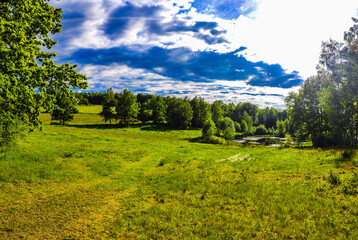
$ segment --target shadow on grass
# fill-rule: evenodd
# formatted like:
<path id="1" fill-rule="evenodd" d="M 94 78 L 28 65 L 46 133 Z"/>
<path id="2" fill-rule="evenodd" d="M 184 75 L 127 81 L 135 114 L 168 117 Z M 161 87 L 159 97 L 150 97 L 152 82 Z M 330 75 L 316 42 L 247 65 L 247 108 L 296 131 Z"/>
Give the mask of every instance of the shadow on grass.
<path id="1" fill-rule="evenodd" d="M 93 129 L 112 129 L 125 128 L 126 126 L 115 124 L 73 124 L 69 125 L 65 125 L 65 126 L 70 127 L 80 128 Z"/>
<path id="2" fill-rule="evenodd" d="M 205 142 L 203 137 L 198 137 L 196 138 L 188 138 L 184 140 L 188 140 L 189 142 L 202 143 L 207 143 Z"/>
<path id="3" fill-rule="evenodd" d="M 172 127 L 165 125 L 144 125 L 139 128 L 143 131 L 150 131 L 163 132 L 167 132 L 175 130 L 179 130 Z"/>
<path id="4" fill-rule="evenodd" d="M 104 124 L 73 124 L 63 125 L 63 126 L 79 128 L 96 129 L 110 129 L 129 128 L 138 128 L 143 131 L 147 131 L 166 132 L 180 130 L 180 129 L 165 125 L 158 125 L 152 124 L 154 125 L 142 124 L 133 124 L 126 126 L 127 125 L 115 124 L 106 124 L 102 123 Z M 60 125 L 58 124 L 52 124 L 55 125 Z"/>

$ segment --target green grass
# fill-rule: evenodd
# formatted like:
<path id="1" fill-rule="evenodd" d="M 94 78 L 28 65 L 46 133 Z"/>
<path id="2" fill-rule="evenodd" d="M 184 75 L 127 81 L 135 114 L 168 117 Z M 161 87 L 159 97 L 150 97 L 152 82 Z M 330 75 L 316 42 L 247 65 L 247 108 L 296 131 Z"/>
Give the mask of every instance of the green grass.
<path id="1" fill-rule="evenodd" d="M 50 125 L 50 117 L 46 114 L 41 115 L 44 125 L 42 131 L 35 131 L 16 146 L 0 148 L 0 239 L 215 239 L 246 239 L 250 238 L 281 239 L 358 239 L 358 234 L 358 163 L 355 149 L 268 148 L 264 146 L 218 145 L 199 143 L 191 140 L 201 136 L 201 130 L 175 130 L 162 126 L 140 125 L 120 129 L 115 125 L 104 124 L 97 113 L 101 111 L 100 106 L 80 107 L 80 114 L 76 114 L 73 122 L 66 126 Z"/>

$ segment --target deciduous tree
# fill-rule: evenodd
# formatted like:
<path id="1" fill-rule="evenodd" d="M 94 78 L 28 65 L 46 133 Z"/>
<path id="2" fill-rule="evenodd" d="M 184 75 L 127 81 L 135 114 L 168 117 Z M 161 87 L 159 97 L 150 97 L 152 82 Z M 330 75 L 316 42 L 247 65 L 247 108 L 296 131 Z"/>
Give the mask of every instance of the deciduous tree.
<path id="1" fill-rule="evenodd" d="M 116 110 L 116 118 L 119 119 L 121 124 L 127 126 L 128 126 L 134 122 L 137 118 L 137 117 L 139 110 L 139 106 L 136 100 L 136 96 L 129 91 L 129 90 L 125 89 L 122 93 L 118 95 Z"/>
<path id="2" fill-rule="evenodd" d="M 36 126 L 40 124 L 39 117 L 39 108 L 44 102 L 55 101 L 56 97 L 49 97 L 52 93 L 51 89 L 57 85 L 85 88 L 87 85 L 85 76 L 79 74 L 74 70 L 75 66 L 65 65 L 56 65 L 51 59 L 57 55 L 50 51 L 56 43 L 50 36 L 59 33 L 62 26 L 60 22 L 62 10 L 50 6 L 47 0 L 13 0 L 0 2 L 0 124 L 5 129 L 12 129 L 20 123 L 29 126 Z M 9 135 L 7 142 L 13 139 L 11 135 L 15 136 L 16 131 L 4 133 Z M 71 71 L 73 79 L 69 79 L 63 76 L 67 71 Z M 0 140 L 3 144 L 6 141 Z M 62 82 L 57 84 L 54 82 Z"/>

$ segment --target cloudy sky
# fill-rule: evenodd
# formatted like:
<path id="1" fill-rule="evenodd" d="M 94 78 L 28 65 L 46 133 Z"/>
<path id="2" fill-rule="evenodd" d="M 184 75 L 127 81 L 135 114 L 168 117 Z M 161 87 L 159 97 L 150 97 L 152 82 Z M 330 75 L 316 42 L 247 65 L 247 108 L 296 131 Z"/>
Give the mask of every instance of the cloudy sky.
<path id="1" fill-rule="evenodd" d="M 60 42 L 54 49 L 59 55 L 57 63 L 68 62 L 79 65 L 78 71 L 87 75 L 89 79 L 89 87 L 86 91 L 103 92 L 112 87 L 116 93 L 126 88 L 135 93 L 147 93 L 165 96 L 189 97 L 200 96 L 210 102 L 217 99 L 227 102 L 252 102 L 262 107 L 266 106 L 283 107 L 285 98 L 290 91 L 296 91 L 305 78 L 315 74 L 315 67 L 318 61 L 321 43 L 331 38 L 339 41 L 343 41 L 343 34 L 353 23 L 350 18 L 358 15 L 358 0 L 352 0 L 62 0 L 50 2 L 54 6 L 63 8 L 62 33 L 53 37 Z"/>

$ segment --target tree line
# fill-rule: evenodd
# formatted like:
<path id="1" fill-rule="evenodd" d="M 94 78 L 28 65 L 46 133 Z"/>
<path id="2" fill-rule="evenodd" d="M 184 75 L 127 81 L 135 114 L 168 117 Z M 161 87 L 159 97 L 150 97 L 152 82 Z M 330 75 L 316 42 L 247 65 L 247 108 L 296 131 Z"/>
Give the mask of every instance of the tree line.
<path id="1" fill-rule="evenodd" d="M 127 126 L 136 122 L 160 124 L 165 124 L 179 129 L 198 128 L 202 128 L 206 129 L 209 125 L 215 126 L 215 130 L 204 130 L 203 136 L 219 136 L 228 139 L 233 139 L 236 133 L 241 133 L 241 135 L 264 135 L 268 134 L 282 136 L 291 131 L 290 123 L 287 117 L 287 110 L 280 111 L 274 108 L 259 109 L 256 105 L 247 102 L 236 104 L 232 103 L 226 104 L 222 101 L 216 101 L 212 104 L 207 103 L 202 97 L 195 97 L 192 99 L 185 98 L 165 97 L 141 94 L 135 95 L 126 89 L 121 93 L 116 93 L 110 88 L 103 94 L 102 109 L 100 114 L 103 118 L 103 121 L 111 124 L 115 122 L 121 125 Z"/>

